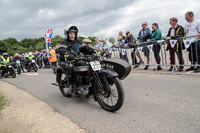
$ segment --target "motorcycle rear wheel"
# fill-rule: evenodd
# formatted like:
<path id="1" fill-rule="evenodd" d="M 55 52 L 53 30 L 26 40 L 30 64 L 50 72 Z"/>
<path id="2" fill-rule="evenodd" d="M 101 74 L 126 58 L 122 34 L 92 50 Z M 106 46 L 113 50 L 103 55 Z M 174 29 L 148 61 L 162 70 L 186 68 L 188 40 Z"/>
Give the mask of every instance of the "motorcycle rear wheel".
<path id="1" fill-rule="evenodd" d="M 69 86 L 67 82 L 67 78 L 66 74 L 63 73 L 58 77 L 59 81 L 59 88 L 63 96 L 68 97 L 72 97 L 70 96 L 73 94 L 69 93 L 68 88 Z"/>
<path id="2" fill-rule="evenodd" d="M 104 91 L 106 90 L 105 88 L 106 86 L 103 80 L 102 81 L 103 86 L 101 86 L 105 89 L 104 90 L 100 90 L 99 87 L 98 88 L 96 84 L 95 87 L 96 88 L 98 89 L 94 89 L 95 96 L 98 102 L 103 109 L 110 112 L 114 112 L 120 109 L 122 106 L 124 102 L 124 90 L 122 85 L 118 77 L 107 77 L 105 76 L 108 81 L 110 89 L 110 91 L 108 92 Z"/>

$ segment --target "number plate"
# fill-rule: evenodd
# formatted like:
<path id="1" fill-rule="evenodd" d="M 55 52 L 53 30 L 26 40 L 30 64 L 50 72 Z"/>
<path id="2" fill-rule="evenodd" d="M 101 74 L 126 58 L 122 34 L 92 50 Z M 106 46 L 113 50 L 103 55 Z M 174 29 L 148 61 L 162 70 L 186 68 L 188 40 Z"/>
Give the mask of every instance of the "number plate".
<path id="1" fill-rule="evenodd" d="M 21 62 L 18 60 L 15 62 L 19 64 Z"/>
<path id="2" fill-rule="evenodd" d="M 35 63 L 35 60 L 32 60 L 32 63 Z"/>
<path id="3" fill-rule="evenodd" d="M 92 68 L 94 71 L 101 70 L 101 65 L 99 61 L 94 61 L 90 62 L 90 64 Z"/>

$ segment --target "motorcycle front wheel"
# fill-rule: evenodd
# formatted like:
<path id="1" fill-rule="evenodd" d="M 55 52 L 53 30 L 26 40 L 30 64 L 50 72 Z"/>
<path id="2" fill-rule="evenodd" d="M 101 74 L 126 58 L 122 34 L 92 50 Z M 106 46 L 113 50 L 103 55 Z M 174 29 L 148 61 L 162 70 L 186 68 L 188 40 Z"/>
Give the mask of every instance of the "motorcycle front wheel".
<path id="1" fill-rule="evenodd" d="M 20 74 L 21 74 L 21 70 L 20 66 L 17 66 L 17 73 Z"/>
<path id="2" fill-rule="evenodd" d="M 34 71 L 37 72 L 37 68 L 36 64 L 32 64 L 34 65 L 32 66 Z"/>
<path id="3" fill-rule="evenodd" d="M 10 74 L 13 79 L 14 77 L 15 79 L 16 75 L 14 68 L 10 68 Z"/>
<path id="4" fill-rule="evenodd" d="M 94 90 L 95 96 L 98 102 L 103 109 L 110 112 L 114 112 L 120 109 L 122 106 L 124 102 L 124 90 L 122 85 L 118 77 L 107 77 L 106 75 L 102 75 L 101 77 L 100 75 L 100 79 L 102 83 L 103 90 L 102 90 L 95 84 Z"/>
<path id="5" fill-rule="evenodd" d="M 31 70 L 31 66 L 29 65 L 27 65 L 27 72 L 30 72 Z"/>

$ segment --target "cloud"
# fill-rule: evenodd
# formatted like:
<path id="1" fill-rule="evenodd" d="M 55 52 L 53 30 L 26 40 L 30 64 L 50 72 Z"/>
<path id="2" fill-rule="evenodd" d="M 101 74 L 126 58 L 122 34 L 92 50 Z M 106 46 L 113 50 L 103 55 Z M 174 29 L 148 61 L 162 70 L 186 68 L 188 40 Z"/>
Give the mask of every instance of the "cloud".
<path id="1" fill-rule="evenodd" d="M 96 36 L 100 38 L 104 37 L 108 38 L 112 36 L 117 38 L 118 32 L 121 31 L 125 32 L 128 30 L 134 35 L 136 36 L 141 28 L 141 24 L 143 21 L 147 21 L 150 27 L 153 22 L 157 22 L 164 36 L 168 30 L 169 26 L 169 18 L 176 16 L 179 20 L 179 23 L 184 26 L 186 22 L 184 18 L 184 13 L 190 10 L 194 11 L 196 18 L 200 19 L 200 15 L 199 10 L 200 0 L 190 0 L 189 2 L 186 0 L 176 0 L 178 1 L 170 0 L 166 1 L 162 0 L 150 0 L 152 1 L 144 0 L 100 0 L 84 0 L 86 1 L 78 0 L 61 0 L 57 1 L 53 0 L 28 0 L 30 1 L 24 0 L 1 0 L 0 3 L 0 24 L 0 40 L 5 39 L 3 38 L 13 37 L 19 40 L 26 38 L 36 38 L 44 36 L 44 31 L 48 28 L 54 28 L 54 36 L 59 35 L 64 36 L 63 31 L 66 26 L 71 23 L 75 23 L 78 27 L 80 32 L 79 33 L 80 36 Z"/>

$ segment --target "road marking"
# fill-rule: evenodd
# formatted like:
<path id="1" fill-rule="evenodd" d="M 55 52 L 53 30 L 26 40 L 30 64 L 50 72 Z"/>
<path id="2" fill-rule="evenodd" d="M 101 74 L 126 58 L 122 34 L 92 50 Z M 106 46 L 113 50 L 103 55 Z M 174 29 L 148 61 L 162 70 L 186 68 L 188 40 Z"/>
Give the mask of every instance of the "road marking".
<path id="1" fill-rule="evenodd" d="M 40 74 L 38 73 L 20 73 L 22 74 L 30 76 L 35 76 Z"/>

